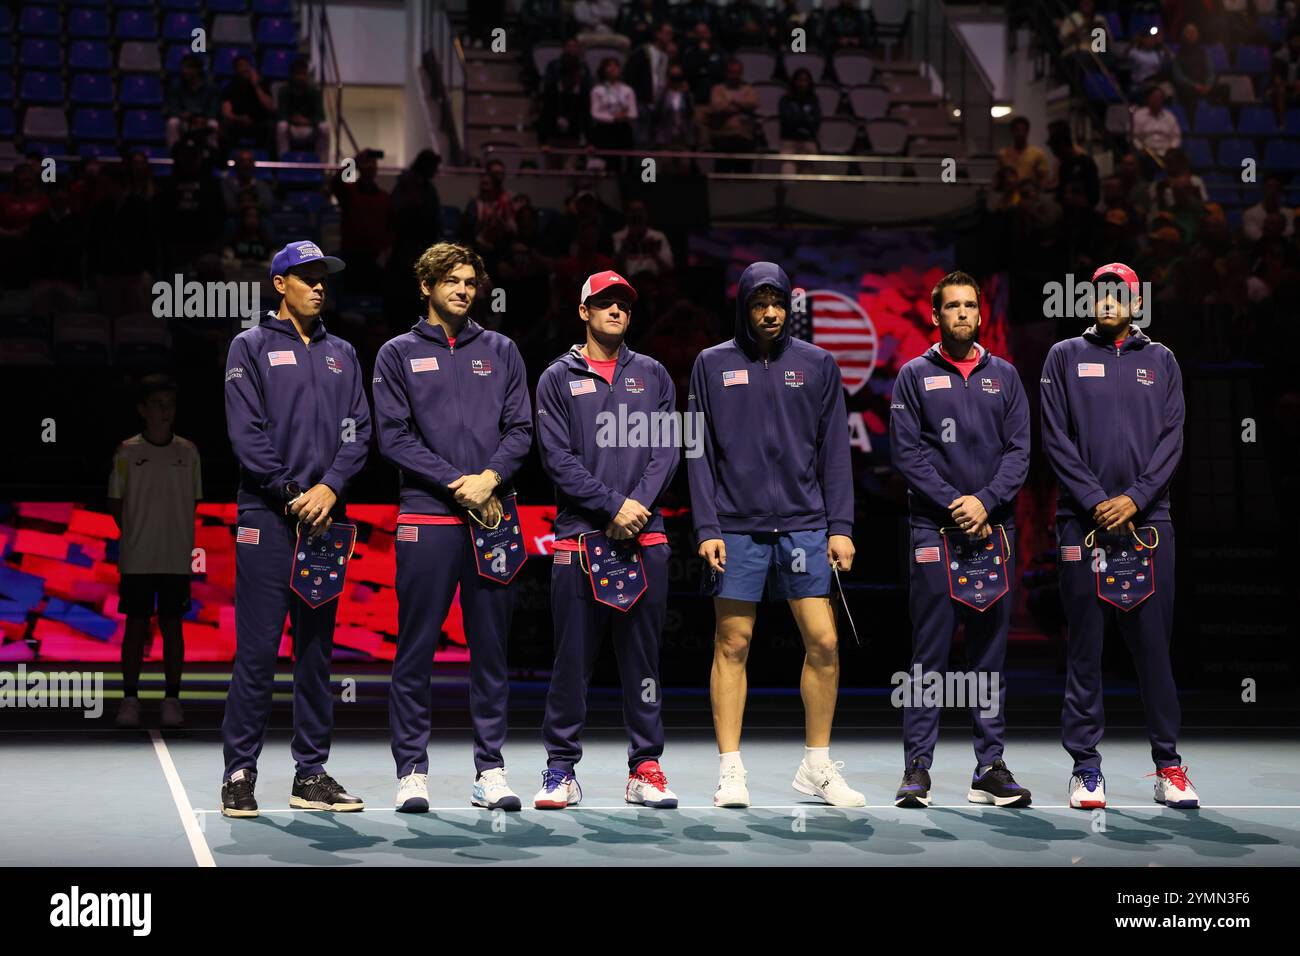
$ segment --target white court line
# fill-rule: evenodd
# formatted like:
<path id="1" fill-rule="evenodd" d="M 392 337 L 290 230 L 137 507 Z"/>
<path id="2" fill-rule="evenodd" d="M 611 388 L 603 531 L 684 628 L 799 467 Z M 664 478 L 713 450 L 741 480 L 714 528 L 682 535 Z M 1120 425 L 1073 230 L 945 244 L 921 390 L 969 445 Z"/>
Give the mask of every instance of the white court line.
<path id="1" fill-rule="evenodd" d="M 200 867 L 216 867 L 214 859 L 203 835 L 199 828 L 196 813 L 191 806 L 161 733 L 157 730 L 149 730 L 150 737 L 194 856 L 196 865 Z"/>
<path id="2" fill-rule="evenodd" d="M 815 810 L 825 811 L 834 810 L 902 810 L 893 804 L 858 807 L 835 807 L 824 805 L 805 804 L 801 805 L 762 805 L 745 808 L 720 808 L 712 805 L 680 806 L 676 810 L 715 810 L 728 814 L 743 810 L 774 810 L 778 811 Z M 548 816 L 556 816 L 571 812 L 592 811 L 602 812 L 655 809 L 637 805 L 619 805 L 615 806 L 578 806 L 560 810 L 540 810 L 524 807 L 522 811 L 503 811 L 536 813 Z M 1300 810 L 1300 805 L 1205 805 L 1197 809 L 1204 810 Z M 908 814 L 930 810 L 983 810 L 1004 813 L 1008 809 L 976 804 L 955 804 L 908 809 Z M 1135 805 L 1110 805 L 1103 809 L 1114 810 L 1140 810 L 1163 811 L 1172 809 L 1154 803 Z M 430 807 L 428 812 L 471 812 L 480 814 L 492 812 L 480 807 L 450 806 L 446 807 Z M 311 813 L 340 812 L 303 808 L 260 809 L 260 814 Z M 1068 810 L 1082 814 L 1092 812 L 1063 805 L 1033 805 L 1019 810 Z M 220 810 L 192 810 L 195 815 L 219 814 Z M 383 812 L 397 813 L 396 808 L 384 807 Z M 380 812 L 382 808 L 366 808 L 371 812 Z M 346 811 L 343 816 L 364 811 Z M 406 816 L 417 817 L 423 814 L 402 814 Z M 1174 808 L 1173 812 L 1179 813 L 1186 812 Z M 671 810 L 657 811 L 668 814 Z"/>

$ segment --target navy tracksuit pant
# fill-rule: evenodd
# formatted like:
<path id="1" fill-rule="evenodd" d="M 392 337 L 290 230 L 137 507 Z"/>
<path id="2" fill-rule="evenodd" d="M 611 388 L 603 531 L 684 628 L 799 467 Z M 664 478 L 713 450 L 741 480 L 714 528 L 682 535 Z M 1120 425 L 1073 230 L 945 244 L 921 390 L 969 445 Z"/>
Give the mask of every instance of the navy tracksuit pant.
<path id="1" fill-rule="evenodd" d="M 1058 547 L 1079 546 L 1080 561 L 1059 560 L 1061 596 L 1069 629 L 1067 681 L 1062 716 L 1062 742 L 1073 758 L 1075 771 L 1087 767 L 1100 768 L 1101 758 L 1097 748 L 1105 731 L 1101 663 L 1106 621 L 1115 620 L 1136 665 L 1153 760 L 1158 768 L 1182 765 L 1176 747 L 1180 724 L 1180 708 L 1169 655 L 1173 628 L 1175 555 L 1173 524 L 1167 520 L 1143 522 L 1159 530 L 1159 545 L 1154 551 L 1156 592 L 1132 610 L 1122 611 L 1098 598 L 1092 554 L 1083 541 L 1093 524 L 1062 516 L 1057 523 Z"/>
<path id="2" fill-rule="evenodd" d="M 588 686 L 601 645 L 608 634 L 612 638 L 622 685 L 624 719 L 629 738 L 629 769 L 634 770 L 643 762 L 659 759 L 663 752 L 662 689 L 659 676 L 660 641 L 666 610 L 669 544 L 642 546 L 641 552 L 648 589 L 627 612 L 596 602 L 588 574 L 580 567 L 579 552 L 571 552 L 571 564 L 553 564 L 551 591 L 555 641 L 555 659 L 547 701 L 543 738 L 548 754 L 548 768 L 570 773 L 582 756 L 581 735 L 586 719 Z"/>
<path id="3" fill-rule="evenodd" d="M 1014 529 L 1006 525 L 1009 550 L 1004 575 L 1012 589 L 984 612 L 967 607 L 951 598 L 942 536 L 935 529 L 912 528 L 909 601 L 913 633 L 913 653 L 909 674 L 919 665 L 923 674 L 947 673 L 952 639 L 958 623 L 964 623 L 967 665 L 971 671 L 998 675 L 999 697 L 996 716 L 984 716 L 978 703 L 971 707 L 973 740 L 977 767 L 987 766 L 1003 756 L 1006 690 L 1003 669 L 1015 582 Z M 914 760 L 927 770 L 931 765 L 939 731 L 940 707 L 908 707 L 903 708 L 904 728 L 905 766 L 911 767 Z M 940 561 L 917 563 L 916 549 L 938 547 Z"/>
<path id="4" fill-rule="evenodd" d="M 321 773 L 329 755 L 333 718 L 333 696 L 329 677 L 337 599 L 314 610 L 289 588 L 296 540 L 296 520 L 265 509 L 240 510 L 238 527 L 257 530 L 258 542 L 243 541 L 236 544 L 235 616 L 237 646 L 222 728 L 225 764 L 224 779 L 240 769 L 255 770 L 270 718 L 276 664 L 286 613 L 291 621 L 294 659 L 292 753 L 299 778 Z"/>
<path id="5" fill-rule="evenodd" d="M 431 671 L 438 638 L 458 586 L 470 656 L 470 709 L 475 738 L 474 759 L 477 773 L 504 766 L 502 751 L 506 736 L 508 691 L 507 644 L 514 602 L 514 583 L 502 584 L 479 575 L 471 539 L 465 525 L 415 525 L 417 539 L 396 541 L 396 587 L 398 602 L 398 646 L 392 670 L 389 707 L 393 754 L 399 779 L 413 772 L 427 773 L 432 700 Z"/>

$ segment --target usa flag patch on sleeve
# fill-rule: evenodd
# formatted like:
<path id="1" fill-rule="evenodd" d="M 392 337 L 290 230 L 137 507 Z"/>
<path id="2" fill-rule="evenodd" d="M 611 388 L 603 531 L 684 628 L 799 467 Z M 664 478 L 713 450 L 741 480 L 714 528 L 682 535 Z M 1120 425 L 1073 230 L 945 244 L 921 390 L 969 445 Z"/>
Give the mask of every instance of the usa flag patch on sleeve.
<path id="1" fill-rule="evenodd" d="M 254 528 L 249 528 L 240 526 L 237 530 L 236 542 L 240 544 L 258 545 L 260 542 L 260 529 Z"/>
<path id="2" fill-rule="evenodd" d="M 928 376 L 924 378 L 924 387 L 926 391 L 941 389 L 951 389 L 951 377 L 946 376 Z"/>
<path id="3" fill-rule="evenodd" d="M 577 380 L 570 380 L 569 385 L 572 397 L 574 396 L 596 392 L 596 386 L 595 381 L 589 378 Z"/>
<path id="4" fill-rule="evenodd" d="M 940 561 L 940 549 L 936 546 L 915 549 L 915 559 L 916 563 L 936 563 Z"/>
<path id="5" fill-rule="evenodd" d="M 1060 549 L 1060 557 L 1063 562 L 1077 562 L 1082 560 L 1081 547 L 1077 545 L 1073 546 L 1062 546 Z"/>
<path id="6" fill-rule="evenodd" d="M 734 371 L 725 371 L 721 374 L 724 387 L 729 387 L 735 385 L 748 385 L 748 370 L 736 370 Z"/>
<path id="7" fill-rule="evenodd" d="M 555 550 L 552 563 L 562 565 L 568 565 L 572 563 L 572 552 L 568 550 Z"/>
<path id="8" fill-rule="evenodd" d="M 268 351 L 267 356 L 271 367 L 283 365 L 297 365 L 296 355 L 292 350 Z"/>
<path id="9" fill-rule="evenodd" d="M 1104 364 L 1096 363 L 1078 363 L 1077 370 L 1078 377 L 1105 377 L 1105 368 Z"/>
<path id="10" fill-rule="evenodd" d="M 398 525 L 396 533 L 396 540 L 407 542 L 418 542 L 418 537 L 419 529 L 417 525 Z"/>
<path id="11" fill-rule="evenodd" d="M 410 365 L 412 373 L 418 373 L 438 370 L 439 366 L 437 357 L 426 357 L 422 358 L 410 358 Z"/>

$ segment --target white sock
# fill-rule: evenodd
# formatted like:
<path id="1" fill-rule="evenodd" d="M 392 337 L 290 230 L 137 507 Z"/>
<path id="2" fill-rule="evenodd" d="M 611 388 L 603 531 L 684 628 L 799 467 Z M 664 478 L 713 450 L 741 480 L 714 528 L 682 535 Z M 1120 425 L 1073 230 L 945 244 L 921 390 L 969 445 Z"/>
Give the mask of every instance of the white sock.
<path id="1" fill-rule="evenodd" d="M 805 746 L 804 762 L 808 767 L 815 767 L 830 762 L 829 751 L 829 747 L 814 748 Z"/>
<path id="2" fill-rule="evenodd" d="M 720 772 L 724 773 L 730 769 L 735 769 L 743 772 L 744 768 L 739 751 L 733 751 L 719 754 L 720 762 Z"/>

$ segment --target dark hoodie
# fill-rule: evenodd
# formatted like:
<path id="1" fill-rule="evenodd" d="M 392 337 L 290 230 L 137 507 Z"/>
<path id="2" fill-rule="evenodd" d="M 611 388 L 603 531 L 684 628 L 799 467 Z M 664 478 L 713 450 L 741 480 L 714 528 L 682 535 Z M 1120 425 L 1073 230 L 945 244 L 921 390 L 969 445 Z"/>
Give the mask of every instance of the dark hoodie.
<path id="1" fill-rule="evenodd" d="M 1055 344 L 1047 356 L 1041 379 L 1043 448 L 1059 480 L 1057 516 L 1089 520 L 1093 509 L 1102 501 L 1121 494 L 1129 495 L 1139 511 L 1135 520 L 1169 520 L 1168 486 L 1180 460 L 1185 413 L 1180 370 L 1172 351 L 1136 330 L 1117 346 L 1092 327 L 1081 336 Z"/>
<path id="2" fill-rule="evenodd" d="M 849 454 L 846 408 L 840 373 L 832 355 L 817 346 L 791 337 L 790 315 L 767 357 L 761 355 L 749 319 L 747 302 L 753 292 L 764 285 L 777 289 L 789 307 L 791 284 L 783 269 L 770 262 L 756 262 L 744 270 L 737 288 L 735 338 L 699 353 L 692 370 L 687 411 L 704 415 L 702 457 L 688 459 L 688 472 L 697 541 L 720 537 L 722 532 L 749 533 L 827 529 L 829 534 L 851 535 L 853 517 L 853 478 Z"/>

